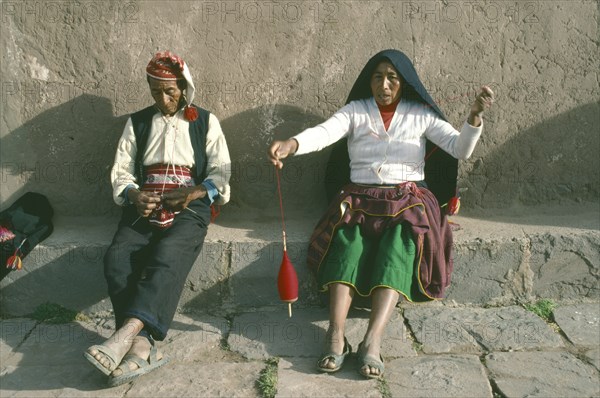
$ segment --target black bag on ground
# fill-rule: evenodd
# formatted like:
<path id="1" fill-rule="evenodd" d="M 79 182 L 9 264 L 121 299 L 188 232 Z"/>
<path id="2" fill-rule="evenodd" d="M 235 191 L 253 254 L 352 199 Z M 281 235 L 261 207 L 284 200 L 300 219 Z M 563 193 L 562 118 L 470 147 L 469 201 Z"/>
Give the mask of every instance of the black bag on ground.
<path id="1" fill-rule="evenodd" d="M 15 236 L 14 238 L 0 243 L 0 280 L 2 280 L 12 269 L 6 267 L 7 261 L 15 252 L 19 248 L 18 253 L 22 259 L 28 255 L 36 245 L 45 239 L 52 233 L 53 229 L 52 218 L 54 213 L 53 209 L 48 200 L 44 195 L 32 192 L 27 192 L 13 203 L 10 207 L 0 212 L 0 225 L 11 231 Z"/>

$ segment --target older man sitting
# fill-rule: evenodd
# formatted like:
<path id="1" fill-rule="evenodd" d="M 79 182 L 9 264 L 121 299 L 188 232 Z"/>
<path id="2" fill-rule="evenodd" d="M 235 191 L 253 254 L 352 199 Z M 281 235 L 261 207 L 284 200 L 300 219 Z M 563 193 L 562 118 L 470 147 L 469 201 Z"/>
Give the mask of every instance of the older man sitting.
<path id="1" fill-rule="evenodd" d="M 154 342 L 164 340 L 171 324 L 187 276 L 202 247 L 210 221 L 212 204 L 225 204 L 229 199 L 230 159 L 226 142 L 218 120 L 208 111 L 192 104 L 194 87 L 189 69 L 182 59 L 168 51 L 154 55 L 146 69 L 149 88 L 155 104 L 131 115 L 120 138 L 111 177 L 115 202 L 123 207 L 123 213 L 113 240 L 105 256 L 105 275 L 116 321 L 116 332 L 102 344 L 91 347 L 83 354 L 95 367 L 108 376 L 110 386 L 120 385 L 165 364 L 168 360 L 157 351 Z"/>

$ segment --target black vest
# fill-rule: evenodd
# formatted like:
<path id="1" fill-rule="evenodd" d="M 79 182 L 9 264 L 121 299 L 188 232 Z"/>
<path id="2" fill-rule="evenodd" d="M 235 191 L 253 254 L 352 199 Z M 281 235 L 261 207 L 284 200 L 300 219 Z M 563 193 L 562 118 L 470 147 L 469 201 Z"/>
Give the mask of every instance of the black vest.
<path id="1" fill-rule="evenodd" d="M 193 122 L 189 122 L 189 133 L 194 153 L 195 165 L 192 171 L 196 185 L 202 183 L 206 177 L 207 160 L 206 151 L 206 137 L 208 130 L 208 125 L 210 112 L 202 108 L 193 105 L 198 112 L 198 118 Z M 143 164 L 143 157 L 145 152 L 150 131 L 153 117 L 158 111 L 155 106 L 150 106 L 131 115 L 132 122 L 136 140 L 137 149 L 135 163 L 135 174 L 139 184 L 143 185 L 145 178 Z"/>

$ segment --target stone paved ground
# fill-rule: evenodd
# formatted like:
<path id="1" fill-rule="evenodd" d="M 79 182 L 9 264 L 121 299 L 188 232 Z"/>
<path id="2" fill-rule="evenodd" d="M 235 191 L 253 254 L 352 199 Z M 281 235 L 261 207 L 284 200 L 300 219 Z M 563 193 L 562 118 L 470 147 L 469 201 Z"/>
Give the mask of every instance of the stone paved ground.
<path id="1" fill-rule="evenodd" d="M 383 350 L 386 366 L 385 380 L 365 380 L 357 372 L 356 358 L 350 357 L 342 370 L 334 375 L 315 372 L 315 365 L 323 344 L 327 313 L 323 308 L 296 310 L 291 320 L 285 311 L 260 311 L 224 317 L 198 313 L 177 315 L 168 339 L 159 346 L 172 360 L 169 364 L 128 384 L 114 388 L 105 388 L 105 377 L 87 363 L 81 354 L 87 346 L 97 343 L 110 334 L 112 321 L 102 319 L 58 325 L 39 323 L 30 319 L 7 319 L 0 321 L 0 397 L 261 397 L 257 382 L 265 369 L 271 366 L 277 377 L 277 397 L 600 397 L 600 308 L 596 302 L 560 306 L 553 312 L 555 323 L 549 323 L 520 307 L 455 307 L 434 303 L 425 305 L 402 304 L 387 329 L 387 337 Z M 368 321 L 368 312 L 353 310 L 348 322 L 347 338 L 355 350 Z"/>

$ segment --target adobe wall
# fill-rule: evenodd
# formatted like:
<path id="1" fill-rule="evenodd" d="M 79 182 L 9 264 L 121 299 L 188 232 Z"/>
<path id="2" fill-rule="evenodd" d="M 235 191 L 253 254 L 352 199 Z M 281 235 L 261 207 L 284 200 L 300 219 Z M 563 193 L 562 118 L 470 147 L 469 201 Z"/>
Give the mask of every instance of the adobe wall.
<path id="1" fill-rule="evenodd" d="M 268 143 L 275 138 L 286 138 L 325 119 L 342 105 L 354 80 L 368 58 L 380 49 L 398 48 L 410 56 L 427 88 L 454 125 L 461 126 L 477 87 L 488 83 L 497 93 L 497 104 L 485 117 L 485 132 L 471 159 L 461 164 L 460 177 L 464 208 L 493 208 L 570 201 L 597 201 L 599 196 L 599 100 L 598 3 L 594 1 L 446 1 L 171 1 L 2 1 L 0 76 L 2 92 L 0 126 L 1 148 L 1 208 L 5 208 L 24 192 L 31 190 L 47 194 L 59 215 L 118 215 L 118 209 L 112 202 L 108 177 L 116 144 L 128 114 L 151 104 L 143 70 L 155 51 L 169 49 L 183 57 L 190 66 L 198 90 L 196 103 L 216 113 L 225 131 L 233 161 L 232 208 L 265 209 L 276 205 L 274 173 L 264 158 Z M 291 159 L 283 170 L 286 207 L 301 210 L 316 204 L 323 207 L 322 184 L 327 152 Z"/>

